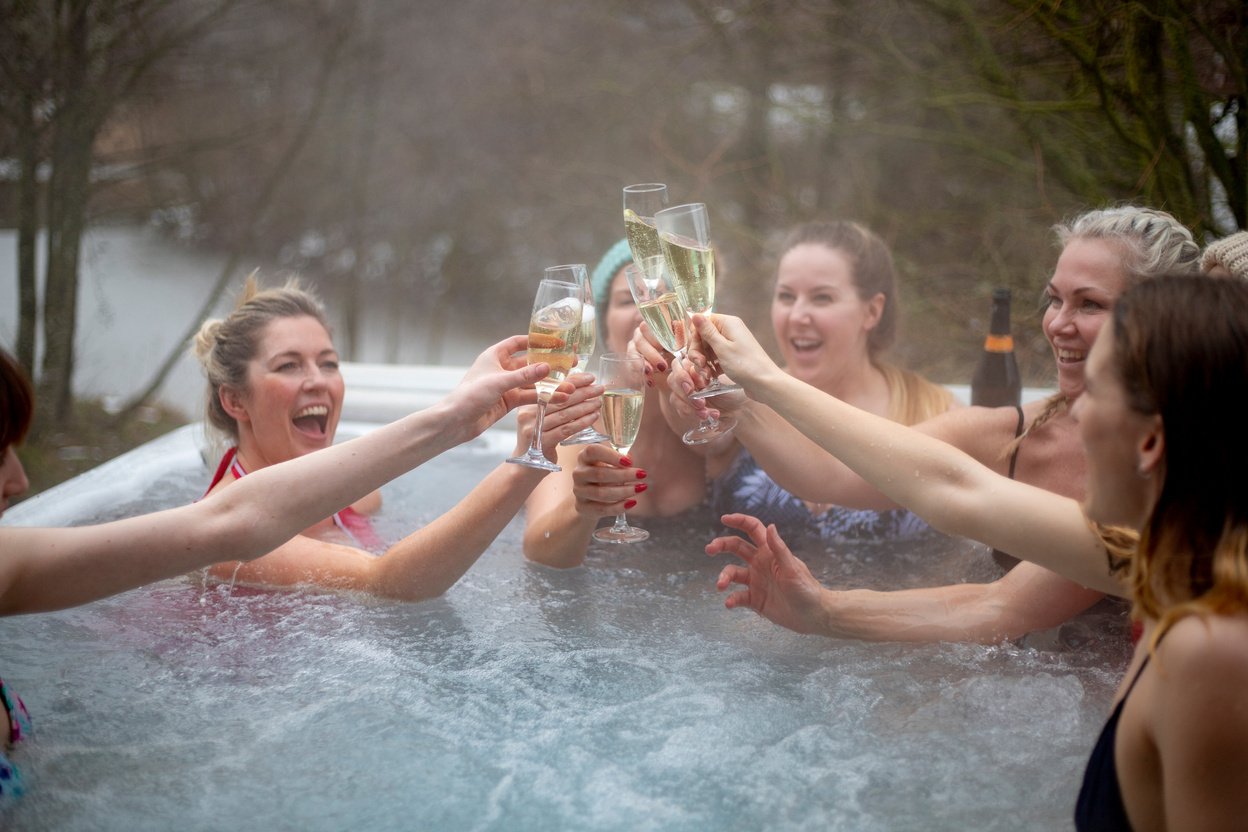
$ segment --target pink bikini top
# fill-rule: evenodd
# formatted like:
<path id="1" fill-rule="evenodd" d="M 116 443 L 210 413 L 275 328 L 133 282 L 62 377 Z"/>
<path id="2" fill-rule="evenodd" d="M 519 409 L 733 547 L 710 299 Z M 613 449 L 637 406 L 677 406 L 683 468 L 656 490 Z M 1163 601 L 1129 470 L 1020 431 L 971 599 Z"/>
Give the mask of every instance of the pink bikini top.
<path id="1" fill-rule="evenodd" d="M 376 532 L 367 516 L 349 506 L 331 515 L 334 524 L 343 531 L 360 547 L 375 552 L 383 551 L 387 546 Z M 237 457 L 237 448 L 231 447 L 224 455 L 216 471 L 204 496 L 208 494 L 222 479 L 228 470 L 238 480 L 247 474 Z"/>

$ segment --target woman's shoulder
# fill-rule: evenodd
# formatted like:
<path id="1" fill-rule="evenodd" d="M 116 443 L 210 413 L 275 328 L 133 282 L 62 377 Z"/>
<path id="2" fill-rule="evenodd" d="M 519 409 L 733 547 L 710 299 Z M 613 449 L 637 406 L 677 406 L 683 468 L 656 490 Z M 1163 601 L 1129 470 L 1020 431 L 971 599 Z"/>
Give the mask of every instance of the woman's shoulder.
<path id="1" fill-rule="evenodd" d="M 1165 634 L 1157 650 L 1159 661 L 1172 668 L 1182 685 L 1184 680 L 1207 679 L 1220 683 L 1248 684 L 1248 611 L 1232 615 L 1207 613 L 1187 615 L 1173 624 Z"/>

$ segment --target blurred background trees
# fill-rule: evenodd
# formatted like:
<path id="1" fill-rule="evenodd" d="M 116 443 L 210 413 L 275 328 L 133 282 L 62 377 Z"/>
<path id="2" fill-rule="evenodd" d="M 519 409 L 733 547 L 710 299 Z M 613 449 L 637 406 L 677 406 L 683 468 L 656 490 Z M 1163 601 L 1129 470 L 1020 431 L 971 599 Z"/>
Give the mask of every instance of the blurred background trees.
<path id="1" fill-rule="evenodd" d="M 768 333 L 766 305 L 776 242 L 796 222 L 815 217 L 853 217 L 876 229 L 892 244 L 903 280 L 904 318 L 897 359 L 946 382 L 965 382 L 981 338 L 992 285 L 1013 287 L 1021 365 L 1028 384 L 1045 384 L 1051 362 L 1031 309 L 1054 261 L 1050 224 L 1084 208 L 1131 199 L 1168 209 L 1205 237 L 1244 227 L 1248 205 L 1245 6 L 1240 0 L 1116 2 L 1053 0 L 625 0 L 415 3 L 404 0 L 0 0 L 0 224 L 22 230 L 19 352 L 63 417 L 71 370 L 75 234 L 86 223 L 152 223 L 186 245 L 227 254 L 218 289 L 236 285 L 250 268 L 296 270 L 319 287 L 340 316 L 339 345 L 347 359 L 440 361 L 448 332 L 519 330 L 541 267 L 571 261 L 593 262 L 621 234 L 620 187 L 635 181 L 666 181 L 676 200 L 708 202 L 724 277 L 721 306 Z M 379 301 L 391 319 L 384 347 L 364 355 L 363 334 L 380 324 L 360 300 Z M 33 247 L 37 228 L 49 229 L 46 288 L 36 304 Z M 45 341 L 35 363 L 39 309 Z"/>

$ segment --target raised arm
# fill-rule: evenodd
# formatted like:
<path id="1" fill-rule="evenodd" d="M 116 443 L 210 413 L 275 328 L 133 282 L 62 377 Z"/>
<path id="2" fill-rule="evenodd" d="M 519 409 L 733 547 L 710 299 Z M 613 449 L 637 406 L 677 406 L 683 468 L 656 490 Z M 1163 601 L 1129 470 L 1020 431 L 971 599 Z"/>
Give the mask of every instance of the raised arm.
<path id="1" fill-rule="evenodd" d="M 1124 595 L 1120 581 L 1108 573 L 1106 550 L 1076 501 L 1000 476 L 956 447 L 844 403 L 783 373 L 768 357 L 739 318 L 694 316 L 700 334 L 715 351 L 726 372 L 755 399 L 764 403 L 806 436 L 842 461 L 895 502 L 915 512 L 939 531 L 975 539 L 1024 559 L 1046 566 L 1087 587 Z"/>
<path id="2" fill-rule="evenodd" d="M 225 558 L 251 559 L 270 551 L 301 530 L 449 448 L 478 435 L 512 407 L 535 401 L 535 391 L 518 389 L 543 377 L 549 369 L 544 363 L 528 367 L 514 354 L 527 348 L 527 338 L 517 335 L 484 351 L 457 388 L 436 405 L 355 439 L 257 472 L 195 504 L 97 526 L 46 529 L 11 527 L 0 528 L 0 615 L 44 611 L 81 604 L 160 579 L 176 576 Z"/>
<path id="3" fill-rule="evenodd" d="M 211 572 L 215 577 L 265 586 L 287 586 L 310 584 L 363 592 L 411 602 L 441 595 L 466 572 L 512 518 L 547 472 L 502 462 L 452 508 L 428 524 L 399 540 L 377 558 L 357 548 L 330 543 L 308 535 L 299 535 L 264 556 L 245 564 L 230 562 L 216 564 Z M 592 384 L 593 376 L 576 373 L 564 385 L 575 389 L 565 400 L 549 409 L 543 425 L 542 448 L 552 457 L 558 442 L 594 422 L 597 416 L 602 388 Z M 528 446 L 536 421 L 520 414 L 515 455 L 521 455 Z"/>

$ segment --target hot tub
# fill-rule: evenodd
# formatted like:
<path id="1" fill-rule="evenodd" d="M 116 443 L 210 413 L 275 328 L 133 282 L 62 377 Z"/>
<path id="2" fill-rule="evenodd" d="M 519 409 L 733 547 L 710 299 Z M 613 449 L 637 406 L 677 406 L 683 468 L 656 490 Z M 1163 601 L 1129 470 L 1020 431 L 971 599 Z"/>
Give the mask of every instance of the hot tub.
<path id="1" fill-rule="evenodd" d="M 583 568 L 561 571 L 526 564 L 521 553 L 522 522 L 517 518 L 467 575 L 441 599 L 411 605 L 314 592 L 264 592 L 208 583 L 192 575 L 65 612 L 0 619 L 0 673 L 25 699 L 36 721 L 36 739 L 14 755 L 28 782 L 28 795 L 5 820 L 12 830 L 508 830 L 907 829 L 1046 830 L 1068 827 L 1082 769 L 1130 655 L 1123 606 L 1101 606 L 1031 646 L 867 644 L 794 635 L 748 612 L 725 610 L 713 582 L 722 562 L 701 553 L 718 526 L 706 512 L 649 523 L 651 540 L 631 546 L 594 545 Z M 198 498 L 210 474 L 193 427 L 180 430 L 13 509 L 5 524 L 44 525 L 94 522 Z M 983 547 L 934 535 L 902 546 L 883 543 L 798 552 L 829 585 L 918 586 L 963 577 L 991 578 L 994 568 Z M 447 509 L 510 450 L 514 437 L 495 431 L 386 486 L 380 530 L 399 536 Z M 349 422 L 343 436 L 369 429 Z"/>

